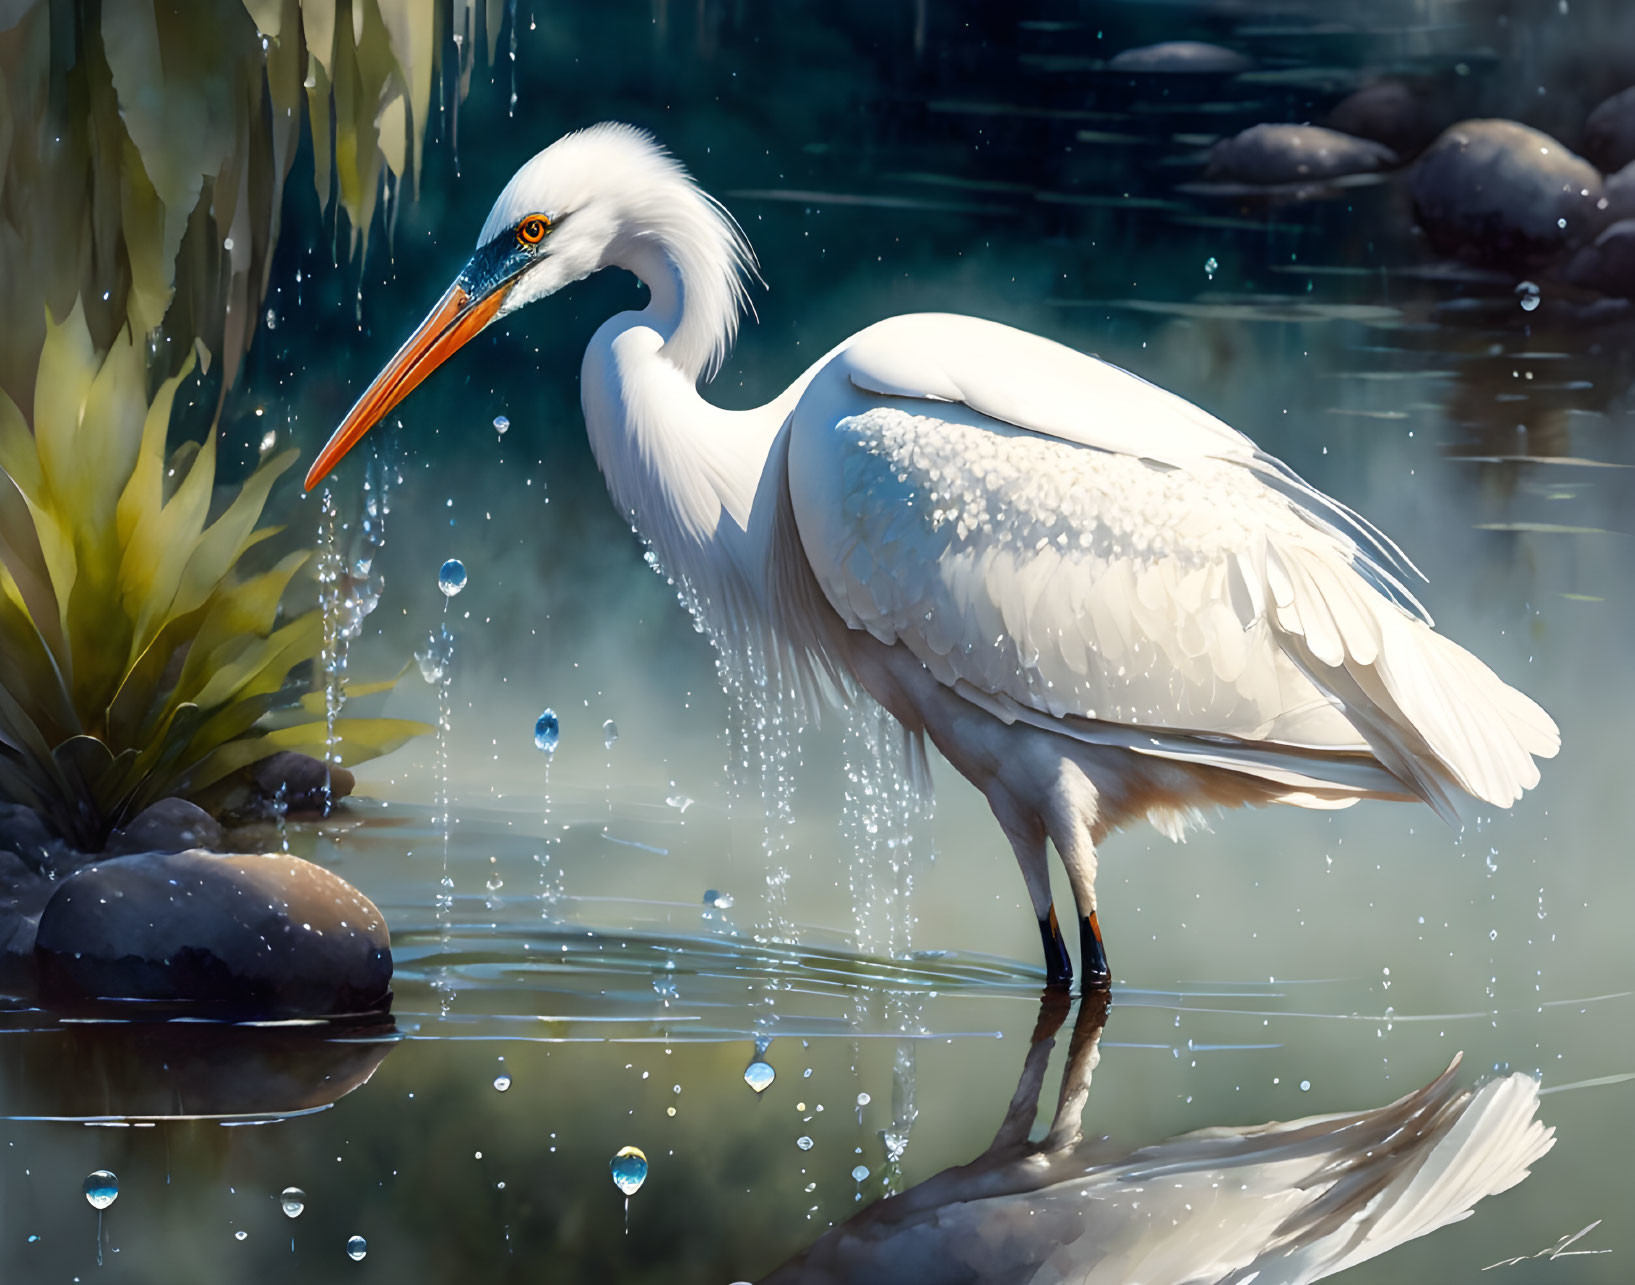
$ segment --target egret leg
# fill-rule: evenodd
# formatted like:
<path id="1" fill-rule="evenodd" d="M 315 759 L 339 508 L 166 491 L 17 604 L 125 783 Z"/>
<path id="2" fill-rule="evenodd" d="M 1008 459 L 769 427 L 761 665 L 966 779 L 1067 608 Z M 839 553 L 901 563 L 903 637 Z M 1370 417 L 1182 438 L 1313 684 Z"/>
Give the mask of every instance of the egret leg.
<path id="1" fill-rule="evenodd" d="M 1072 964 L 1051 898 L 1045 828 L 1038 818 L 1024 811 L 1000 788 L 989 794 L 989 802 L 1002 829 L 1011 843 L 1038 922 L 1045 963 L 1047 987 L 1070 987 L 1073 975 Z"/>
<path id="2" fill-rule="evenodd" d="M 1080 918 L 1081 963 L 1082 967 L 1082 988 L 1087 995 L 1093 992 L 1106 992 L 1110 990 L 1110 971 L 1095 910 L 1091 909 L 1089 914 Z"/>
<path id="3" fill-rule="evenodd" d="M 1055 846 L 1069 877 L 1080 919 L 1081 963 L 1081 990 L 1086 994 L 1110 990 L 1110 971 L 1096 915 L 1095 881 L 1097 862 L 1091 828 L 1095 815 L 1096 799 L 1093 788 L 1076 768 L 1064 764 L 1062 779 L 1052 806 L 1047 810 L 1044 820 L 1050 840 Z"/>

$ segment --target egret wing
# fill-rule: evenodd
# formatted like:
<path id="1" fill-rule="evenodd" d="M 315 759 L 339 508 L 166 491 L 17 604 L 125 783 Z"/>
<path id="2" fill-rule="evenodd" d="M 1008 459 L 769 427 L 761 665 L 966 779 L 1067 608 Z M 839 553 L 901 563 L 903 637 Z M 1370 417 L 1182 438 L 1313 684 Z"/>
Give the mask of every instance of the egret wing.
<path id="1" fill-rule="evenodd" d="M 864 331 L 822 367 L 791 415 L 787 465 L 790 502 L 802 546 L 822 592 L 848 626 L 910 649 L 940 681 L 998 713 L 1084 734 L 1086 723 L 1143 728 L 1193 741 L 1234 767 L 1217 742 L 1270 743 L 1344 756 L 1365 752 L 1446 813 L 1461 791 L 1505 805 L 1538 779 L 1531 755 L 1554 753 L 1557 732 L 1545 713 L 1467 653 L 1436 635 L 1406 595 L 1394 546 L 1217 419 L 1123 371 L 1039 338 L 974 318 L 901 317 Z"/>

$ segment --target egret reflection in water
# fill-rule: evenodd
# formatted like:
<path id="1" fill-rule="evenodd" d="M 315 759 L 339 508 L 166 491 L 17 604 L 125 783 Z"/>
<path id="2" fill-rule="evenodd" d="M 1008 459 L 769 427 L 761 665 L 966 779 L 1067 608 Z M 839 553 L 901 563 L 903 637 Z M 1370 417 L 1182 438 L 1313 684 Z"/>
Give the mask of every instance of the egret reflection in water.
<path id="1" fill-rule="evenodd" d="M 1520 1073 L 1495 1077 L 1473 1091 L 1457 1086 L 1460 1057 L 1428 1085 L 1377 1109 L 1254 1126 L 1201 1129 L 1131 1151 L 1081 1130 L 1107 1012 L 1105 998 L 1085 997 L 1074 1024 L 1056 1112 L 1042 1141 L 1029 1140 L 1051 1052 L 1069 1008 L 1065 996 L 1046 994 L 1016 1090 L 992 1144 L 979 1156 L 866 1208 L 766 1277 L 764 1285 L 938 1282 L 1222 1282 L 1291 1285 L 1325 1278 L 1469 1215 L 1477 1201 L 1518 1184 L 1554 1143 L 1554 1131 L 1535 1119 L 1539 1083 Z"/>

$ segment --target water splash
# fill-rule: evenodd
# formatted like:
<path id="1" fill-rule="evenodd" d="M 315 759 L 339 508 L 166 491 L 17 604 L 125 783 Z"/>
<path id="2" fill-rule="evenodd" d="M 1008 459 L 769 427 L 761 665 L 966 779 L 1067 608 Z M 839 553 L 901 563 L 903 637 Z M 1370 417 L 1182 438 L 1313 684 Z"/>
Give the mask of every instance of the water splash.
<path id="1" fill-rule="evenodd" d="M 912 910 L 916 835 L 928 834 L 931 817 L 930 801 L 916 788 L 903 726 L 873 700 L 859 692 L 847 710 L 843 731 L 843 765 L 847 783 L 843 799 L 842 832 L 851 850 L 848 877 L 857 947 L 865 953 L 900 959 L 911 951 L 915 921 Z"/>
<path id="2" fill-rule="evenodd" d="M 341 764 L 339 721 L 346 702 L 350 645 L 361 635 L 364 621 L 378 606 L 385 588 L 384 577 L 374 564 L 385 544 L 391 488 L 402 479 L 397 466 L 378 455 L 372 456 L 365 471 L 362 512 L 354 531 L 351 523 L 343 520 L 332 489 L 326 486 L 321 497 L 316 570 L 323 624 L 320 666 L 323 675 L 326 731 L 324 761 L 328 767 Z M 325 814 L 334 802 L 326 782 Z"/>

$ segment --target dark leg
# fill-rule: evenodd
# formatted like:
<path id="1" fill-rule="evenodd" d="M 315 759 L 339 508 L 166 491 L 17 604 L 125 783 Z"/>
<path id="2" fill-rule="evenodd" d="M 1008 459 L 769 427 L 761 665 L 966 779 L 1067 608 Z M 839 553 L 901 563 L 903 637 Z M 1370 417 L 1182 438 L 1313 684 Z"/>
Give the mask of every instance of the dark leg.
<path id="1" fill-rule="evenodd" d="M 1085 993 L 1109 991 L 1111 982 L 1109 967 L 1095 911 L 1091 911 L 1089 915 L 1081 919 L 1081 961 L 1083 970 L 1081 988 Z"/>
<path id="2" fill-rule="evenodd" d="M 1072 963 L 1060 929 L 1053 903 L 1046 917 L 1038 920 L 1044 952 L 1048 987 L 1067 987 L 1071 985 L 1073 974 Z"/>

